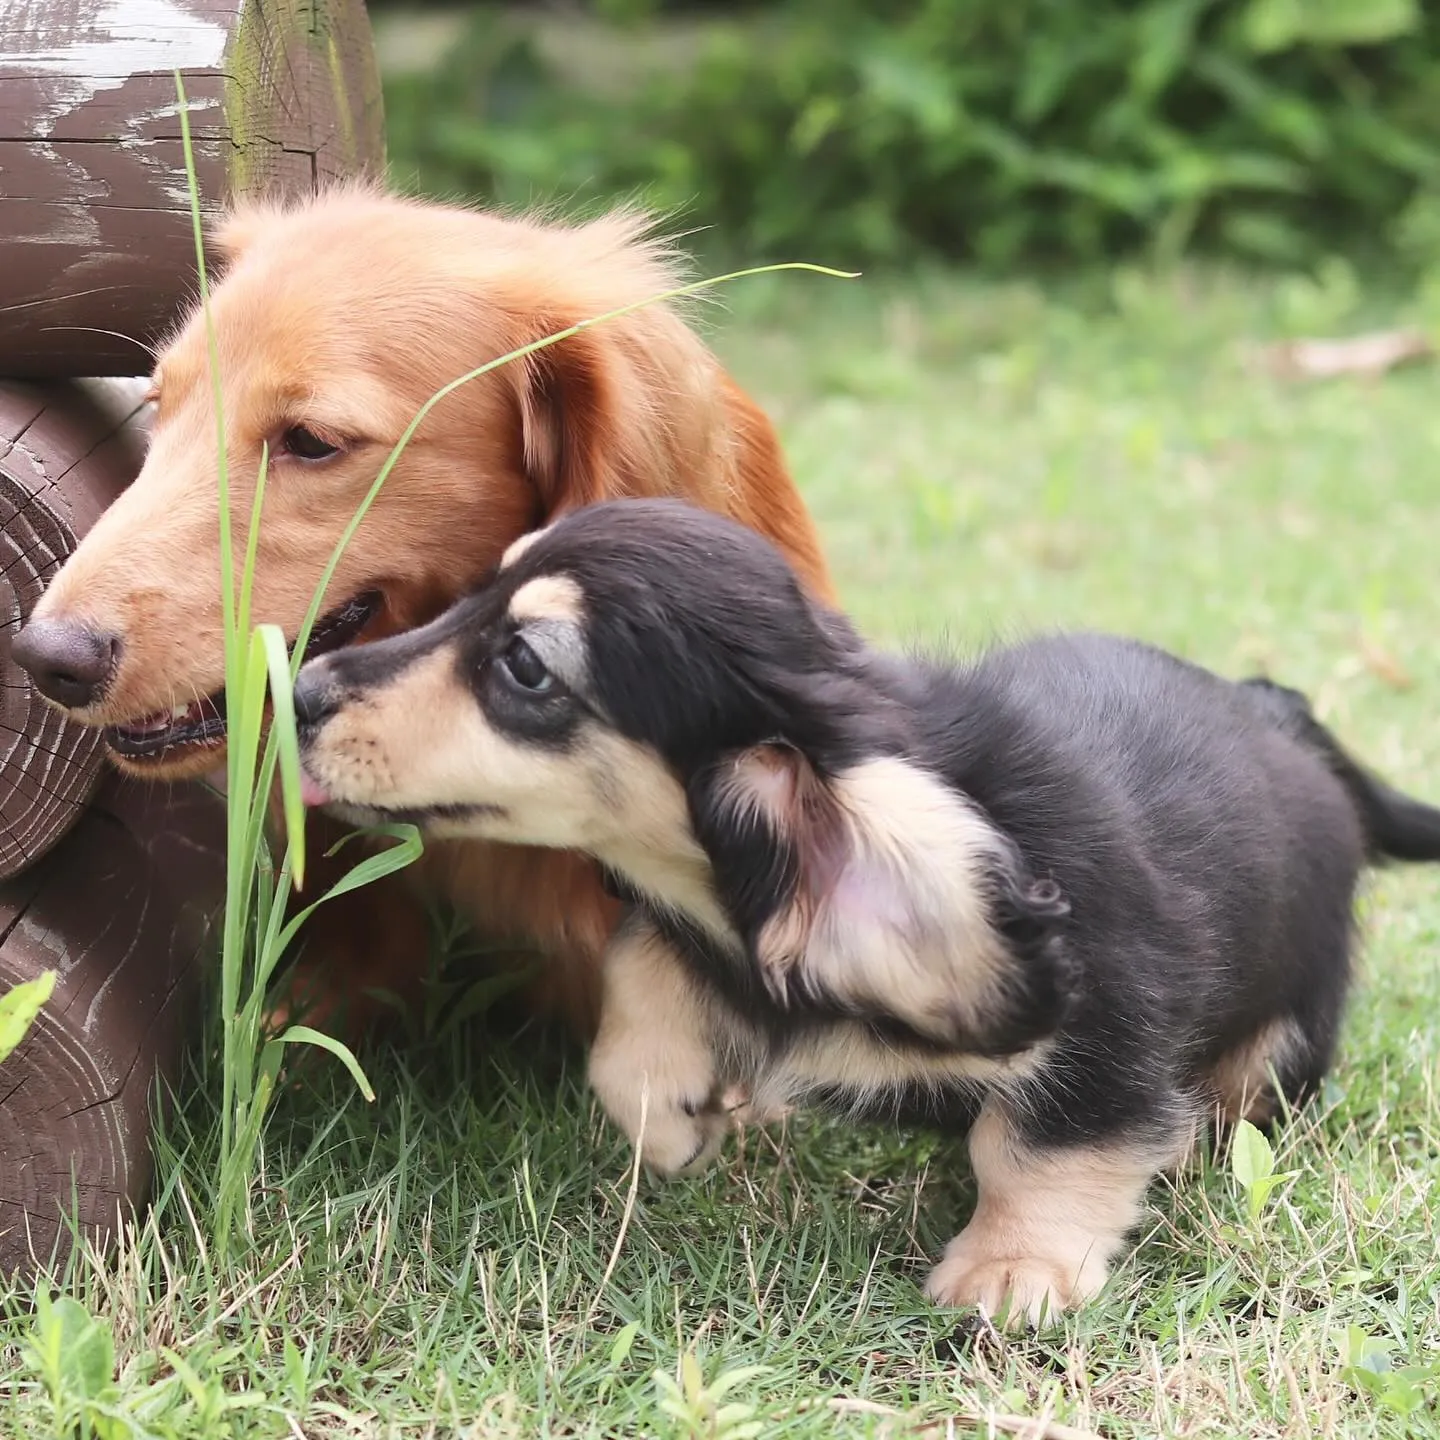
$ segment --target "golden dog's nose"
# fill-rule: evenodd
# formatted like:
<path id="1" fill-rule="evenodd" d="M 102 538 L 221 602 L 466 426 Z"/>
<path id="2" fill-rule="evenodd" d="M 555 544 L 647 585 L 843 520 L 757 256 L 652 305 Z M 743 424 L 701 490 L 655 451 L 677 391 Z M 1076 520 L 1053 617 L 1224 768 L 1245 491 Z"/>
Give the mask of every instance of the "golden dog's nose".
<path id="1" fill-rule="evenodd" d="M 33 620 L 14 636 L 10 649 L 13 662 L 28 673 L 41 694 L 61 706 L 80 710 L 98 702 L 114 672 L 119 651 L 119 638 L 79 624 L 41 619 Z"/>

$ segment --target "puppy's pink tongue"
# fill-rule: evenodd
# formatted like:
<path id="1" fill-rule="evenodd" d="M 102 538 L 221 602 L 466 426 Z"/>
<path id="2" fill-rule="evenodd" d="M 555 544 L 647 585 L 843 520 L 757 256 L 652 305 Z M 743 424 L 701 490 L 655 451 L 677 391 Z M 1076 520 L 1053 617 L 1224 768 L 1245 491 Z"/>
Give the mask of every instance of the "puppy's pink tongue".
<path id="1" fill-rule="evenodd" d="M 301 796 L 303 804 L 310 807 L 320 807 L 329 803 L 330 797 L 321 785 L 306 771 L 302 769 L 301 774 Z"/>

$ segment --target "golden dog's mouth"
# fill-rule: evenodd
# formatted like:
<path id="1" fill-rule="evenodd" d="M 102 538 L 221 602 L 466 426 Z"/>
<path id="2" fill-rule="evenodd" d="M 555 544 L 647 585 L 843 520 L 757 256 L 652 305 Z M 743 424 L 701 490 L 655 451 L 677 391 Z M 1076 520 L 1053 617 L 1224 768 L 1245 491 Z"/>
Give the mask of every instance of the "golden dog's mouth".
<path id="1" fill-rule="evenodd" d="M 154 713 L 128 723 L 106 727 L 102 732 L 105 742 L 119 756 L 132 763 L 174 761 L 178 752 L 192 753 L 223 747 L 227 735 L 224 688 L 184 706 Z M 304 653 L 305 661 L 339 649 L 357 639 L 382 606 L 383 597 L 379 591 L 369 591 L 356 596 L 322 617 L 314 626 Z"/>

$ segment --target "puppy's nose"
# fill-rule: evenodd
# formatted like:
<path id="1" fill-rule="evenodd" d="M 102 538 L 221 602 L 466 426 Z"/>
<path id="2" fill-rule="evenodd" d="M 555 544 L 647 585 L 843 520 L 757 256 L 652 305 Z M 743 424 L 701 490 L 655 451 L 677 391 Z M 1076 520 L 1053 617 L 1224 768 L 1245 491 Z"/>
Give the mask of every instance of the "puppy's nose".
<path id="1" fill-rule="evenodd" d="M 340 708 L 340 692 L 325 667 L 318 663 L 303 667 L 296 679 L 293 692 L 294 708 L 297 723 L 302 729 L 311 730 L 317 729 Z"/>
<path id="2" fill-rule="evenodd" d="M 40 694 L 63 706 L 80 710 L 98 701 L 116 668 L 120 645 L 116 636 L 71 622 L 36 619 L 27 624 L 12 640 L 11 653 L 14 662 L 29 674 Z"/>

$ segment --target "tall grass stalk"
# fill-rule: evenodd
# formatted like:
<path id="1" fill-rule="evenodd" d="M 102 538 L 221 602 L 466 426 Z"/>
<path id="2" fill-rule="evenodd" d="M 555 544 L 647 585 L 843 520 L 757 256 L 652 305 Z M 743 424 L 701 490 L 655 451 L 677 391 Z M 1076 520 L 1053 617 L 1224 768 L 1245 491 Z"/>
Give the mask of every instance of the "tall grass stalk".
<path id="1" fill-rule="evenodd" d="M 304 882 L 304 818 L 291 684 L 310 626 L 291 657 L 277 625 L 251 626 L 254 574 L 268 469 L 268 454 L 262 451 L 238 584 L 235 571 L 227 440 L 217 337 L 211 313 L 200 204 L 183 78 L 175 73 L 198 278 L 215 414 L 222 616 L 224 636 L 224 708 L 227 733 L 227 851 L 221 963 L 221 1144 L 212 1245 L 218 1263 L 226 1264 L 248 1204 L 254 1159 L 286 1043 L 306 1042 L 327 1048 L 344 1062 L 368 1100 L 374 1094 L 353 1053 L 339 1041 L 303 1025 L 292 1025 L 277 1037 L 264 1035 L 265 1001 L 270 979 L 301 923 L 321 902 L 404 867 L 421 854 L 420 836 L 410 825 L 378 828 L 396 843 L 367 857 L 326 894 L 286 921 L 292 889 Z M 267 822 L 277 769 L 281 786 L 285 852 L 277 872 L 267 837 Z M 272 724 L 264 726 L 267 697 Z M 338 552 L 325 572 L 328 583 Z"/>
<path id="2" fill-rule="evenodd" d="M 264 1034 L 266 990 L 282 957 L 317 905 L 404 868 L 421 854 L 420 834 L 410 825 L 382 825 L 361 833 L 394 842 L 367 855 L 325 894 L 286 919 L 292 892 L 303 885 L 305 865 L 304 815 L 292 688 L 305 648 L 339 561 L 409 442 L 434 407 L 463 385 L 595 326 L 659 303 L 679 299 L 744 277 L 796 269 L 844 279 L 854 274 L 799 261 L 752 267 L 680 286 L 572 325 L 475 367 L 440 388 L 419 407 L 340 536 L 318 581 L 292 648 L 275 624 L 251 625 L 254 574 L 269 458 L 262 450 L 240 575 L 235 574 L 227 441 L 217 338 L 212 319 L 201 210 L 183 78 L 175 72 L 201 305 L 215 412 L 227 741 L 227 861 L 221 961 L 222 1135 L 212 1250 L 220 1264 L 228 1262 L 241 1218 L 247 1215 L 255 1159 L 286 1044 L 299 1042 L 323 1047 L 343 1062 L 368 1100 L 374 1094 L 353 1052 L 337 1039 L 296 1023 L 275 1037 Z M 278 771 L 285 851 L 277 871 L 267 838 L 267 822 Z M 264 724 L 268 697 L 272 723 Z"/>

